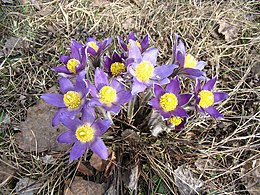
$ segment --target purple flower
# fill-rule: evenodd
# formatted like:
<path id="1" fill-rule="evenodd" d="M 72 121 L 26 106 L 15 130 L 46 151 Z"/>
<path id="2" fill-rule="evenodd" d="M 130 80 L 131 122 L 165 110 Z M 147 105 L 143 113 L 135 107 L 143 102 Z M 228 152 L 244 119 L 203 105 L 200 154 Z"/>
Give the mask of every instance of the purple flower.
<path id="1" fill-rule="evenodd" d="M 59 79 L 59 81 L 60 89 L 63 94 L 45 94 L 40 97 L 45 100 L 48 103 L 52 105 L 56 106 L 60 108 L 55 115 L 52 120 L 52 125 L 55 126 L 59 125 L 61 115 L 67 115 L 71 118 L 73 118 L 81 111 L 83 107 L 85 102 L 85 98 L 88 93 L 88 88 L 86 88 L 85 83 L 83 80 L 85 77 L 85 72 L 81 72 L 77 77 L 75 86 L 72 84 L 70 80 L 64 77 Z"/>
<path id="2" fill-rule="evenodd" d="M 175 34 L 175 40 L 173 50 L 173 61 L 179 65 L 179 73 L 187 76 L 194 79 L 196 78 L 201 79 L 205 79 L 205 73 L 201 70 L 205 67 L 206 63 L 205 61 L 197 61 L 191 54 L 187 54 L 186 56 L 186 52 L 184 44 L 181 40 L 179 42 L 178 37 L 178 36 L 179 35 Z"/>
<path id="3" fill-rule="evenodd" d="M 176 130 L 181 130 L 185 127 L 186 121 L 186 117 L 173 116 L 166 121 L 166 125 L 171 128 L 174 128 Z"/>
<path id="4" fill-rule="evenodd" d="M 67 75 L 72 75 L 77 74 L 83 70 L 84 70 L 85 67 L 87 63 L 87 56 L 85 52 L 85 47 L 81 46 L 83 45 L 77 42 L 78 41 L 73 40 L 71 43 L 70 47 L 71 53 L 71 57 L 69 56 L 61 55 L 60 57 L 60 61 L 66 66 L 58 66 L 51 69 L 59 73 L 63 73 Z"/>
<path id="5" fill-rule="evenodd" d="M 93 38 L 89 37 L 88 39 L 87 37 L 87 52 L 93 56 L 100 56 L 102 54 L 112 41 L 112 38 L 108 38 L 104 40 L 99 43 Z"/>
<path id="6" fill-rule="evenodd" d="M 128 70 L 133 77 L 133 82 L 131 94 L 135 95 L 140 92 L 142 92 L 148 87 L 150 87 L 154 84 L 165 84 L 169 83 L 169 79 L 167 77 L 171 75 L 173 71 L 176 66 L 171 64 L 169 65 L 164 65 L 156 67 L 155 68 L 156 65 L 158 50 L 157 48 L 151 48 L 144 52 L 143 57 L 136 43 L 132 40 L 130 40 L 129 56 L 127 60 L 127 64 L 129 64 L 128 69 Z"/>
<path id="7" fill-rule="evenodd" d="M 123 59 L 120 57 L 116 51 L 114 51 L 112 55 L 112 59 L 106 56 L 104 58 L 104 66 L 109 75 L 109 76 L 113 76 L 115 77 L 125 72 L 126 72 L 126 66 Z"/>
<path id="8" fill-rule="evenodd" d="M 130 32 L 127 38 L 127 42 L 125 43 L 122 39 L 121 37 L 117 37 L 118 39 L 119 44 L 123 49 L 123 50 L 127 52 L 129 50 L 130 46 L 130 40 L 132 40 L 136 42 L 136 44 L 141 51 L 141 53 L 146 52 L 144 51 L 148 48 L 149 44 L 149 38 L 147 34 L 140 43 L 139 41 L 138 41 L 133 32 Z"/>
<path id="9" fill-rule="evenodd" d="M 219 102 L 222 101 L 228 97 L 228 94 L 224 92 L 212 92 L 212 90 L 217 80 L 217 77 L 213 77 L 215 78 L 209 80 L 202 86 L 201 87 L 201 83 L 198 79 L 197 84 L 195 89 L 195 93 L 196 107 L 197 109 L 200 113 L 205 114 L 207 113 L 212 116 L 216 118 L 223 118 L 223 115 L 219 113 L 217 109 L 213 106 L 214 104 Z"/>
<path id="10" fill-rule="evenodd" d="M 77 118 L 72 119 L 66 116 L 61 116 L 61 121 L 69 130 L 60 135 L 57 140 L 60 143 L 74 143 L 70 153 L 69 161 L 77 160 L 79 158 L 84 154 L 87 148 L 89 148 L 101 158 L 107 161 L 108 157 L 108 151 L 103 141 L 100 137 L 106 132 L 110 125 L 111 125 L 112 121 L 108 120 L 95 120 L 93 113 L 87 109 L 86 110 L 87 106 L 85 106 L 83 111 L 81 121 Z"/>
<path id="11" fill-rule="evenodd" d="M 90 83 L 90 81 L 86 80 L 86 82 L 89 88 L 91 96 L 93 97 L 90 102 L 91 107 L 95 105 L 104 107 L 107 111 L 111 111 L 116 114 L 118 114 L 120 110 L 120 105 L 128 102 L 132 97 L 130 90 L 126 91 L 124 89 L 124 85 L 119 82 L 115 79 L 112 79 L 111 83 L 108 82 L 108 80 L 107 76 L 101 69 L 97 68 L 96 69 L 94 78 L 95 86 Z"/>
<path id="12" fill-rule="evenodd" d="M 180 86 L 179 81 L 177 76 L 175 79 L 171 80 L 169 84 L 166 86 L 165 90 L 159 85 L 155 84 L 154 87 L 154 93 L 155 97 L 150 100 L 149 104 L 156 109 L 160 111 L 161 115 L 166 119 L 168 119 L 174 116 L 177 117 L 185 117 L 187 118 L 188 116 L 186 112 L 182 107 L 184 105 L 188 103 L 192 96 L 192 94 L 179 94 L 180 90 Z"/>

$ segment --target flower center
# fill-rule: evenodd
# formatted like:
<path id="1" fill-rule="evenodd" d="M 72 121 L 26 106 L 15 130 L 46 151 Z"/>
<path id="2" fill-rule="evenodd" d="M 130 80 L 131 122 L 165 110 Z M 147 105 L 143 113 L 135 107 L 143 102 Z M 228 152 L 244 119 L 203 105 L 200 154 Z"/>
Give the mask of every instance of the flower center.
<path id="1" fill-rule="evenodd" d="M 118 75 L 122 72 L 125 72 L 126 70 L 125 65 L 122 63 L 118 62 L 114 62 L 114 64 L 113 62 L 110 69 L 113 76 L 117 76 Z"/>
<path id="2" fill-rule="evenodd" d="M 141 51 L 141 44 L 137 41 L 136 40 L 136 44 L 139 48 Z M 127 48 L 129 51 L 130 45 L 130 43 L 127 44 Z"/>
<path id="3" fill-rule="evenodd" d="M 135 73 L 137 79 L 143 82 L 147 82 L 153 75 L 154 70 L 154 66 L 148 61 L 142 61 L 141 63 L 136 66 Z"/>
<path id="4" fill-rule="evenodd" d="M 181 124 L 183 120 L 182 118 L 177 116 L 172 116 L 174 117 L 171 117 L 168 121 L 175 126 L 177 126 Z"/>
<path id="5" fill-rule="evenodd" d="M 78 93 L 74 91 L 69 91 L 65 94 L 64 95 L 63 99 L 64 101 L 64 105 L 65 103 L 66 107 L 73 109 L 77 109 L 81 104 L 81 95 Z"/>
<path id="6" fill-rule="evenodd" d="M 75 134 L 77 139 L 82 142 L 88 142 L 92 140 L 93 140 L 94 136 L 94 130 L 88 125 L 83 125 L 79 127 L 78 127 Z"/>
<path id="7" fill-rule="evenodd" d="M 73 58 L 71 59 L 67 62 L 67 67 L 70 72 L 76 74 L 76 66 L 81 63 L 77 60 Z"/>
<path id="8" fill-rule="evenodd" d="M 178 100 L 176 96 L 172 93 L 166 93 L 160 97 L 160 104 L 159 102 L 160 106 L 164 109 L 163 110 L 167 112 L 172 111 L 176 108 L 178 104 Z"/>
<path id="9" fill-rule="evenodd" d="M 194 68 L 196 66 L 197 62 L 197 60 L 192 56 L 193 55 L 187 54 L 185 58 L 184 67 L 185 68 Z"/>
<path id="10" fill-rule="evenodd" d="M 92 48 L 97 52 L 99 48 L 95 42 L 93 41 L 91 41 L 86 44 Z"/>
<path id="11" fill-rule="evenodd" d="M 214 94 L 212 92 L 205 90 L 203 90 L 199 92 L 200 99 L 199 106 L 203 108 L 207 108 L 211 106 L 212 104 L 213 106 L 214 100 Z"/>
<path id="12" fill-rule="evenodd" d="M 99 95 L 101 103 L 105 104 L 109 104 L 108 105 L 115 102 L 117 97 L 116 92 L 116 90 L 109 86 L 105 86 L 99 91 Z"/>

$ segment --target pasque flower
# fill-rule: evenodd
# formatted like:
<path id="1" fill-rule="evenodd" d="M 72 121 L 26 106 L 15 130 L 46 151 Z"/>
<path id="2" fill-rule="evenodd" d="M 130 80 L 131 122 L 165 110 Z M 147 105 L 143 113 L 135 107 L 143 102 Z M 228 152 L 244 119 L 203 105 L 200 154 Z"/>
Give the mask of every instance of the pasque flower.
<path id="1" fill-rule="evenodd" d="M 148 35 L 145 36 L 141 42 L 139 42 L 133 32 L 130 32 L 127 38 L 127 42 L 125 43 L 122 39 L 121 37 L 117 37 L 118 39 L 119 44 L 123 49 L 123 50 L 127 52 L 129 50 L 130 46 L 130 40 L 131 40 L 135 41 L 137 45 L 141 52 L 142 53 L 148 48 L 149 44 L 149 39 Z"/>
<path id="2" fill-rule="evenodd" d="M 118 114 L 120 110 L 120 105 L 128 102 L 132 97 L 131 92 L 128 90 L 124 90 L 124 85 L 115 79 L 112 79 L 111 83 L 110 81 L 109 83 L 107 76 L 104 72 L 104 71 L 98 68 L 97 67 L 95 73 L 94 77 L 95 87 L 90 81 L 86 80 L 86 82 L 89 88 L 91 96 L 93 97 L 90 102 L 91 107 L 95 105 L 104 107 L 107 111 L 111 111 L 116 114 Z"/>
<path id="3" fill-rule="evenodd" d="M 185 117 L 187 118 L 188 116 L 186 112 L 182 107 L 184 105 L 188 103 L 192 96 L 192 94 L 179 94 L 180 90 L 180 86 L 179 82 L 178 77 L 173 78 L 164 90 L 162 86 L 161 86 L 157 84 L 154 85 L 154 95 L 155 97 L 150 100 L 149 104 L 156 109 L 160 111 L 161 115 L 166 119 L 168 119 L 173 120 L 169 122 L 171 122 L 176 126 L 180 125 L 183 119 L 181 118 Z M 171 119 L 171 117 L 176 117 L 174 118 Z"/>
<path id="4" fill-rule="evenodd" d="M 223 118 L 223 115 L 219 113 L 217 109 L 214 106 L 214 104 L 222 101 L 228 97 L 228 94 L 224 92 L 214 92 L 212 91 L 215 84 L 217 80 L 217 77 L 214 77 L 206 82 L 202 87 L 201 85 L 201 81 L 198 80 L 197 83 L 195 90 L 195 93 L 196 107 L 199 112 L 205 114 L 207 113 L 212 116 L 216 118 Z"/>
<path id="5" fill-rule="evenodd" d="M 113 76 L 115 77 L 125 72 L 126 72 L 126 66 L 124 61 L 115 50 L 112 55 L 112 58 L 110 58 L 107 56 L 104 57 L 104 66 L 106 70 L 107 73 L 108 71 L 109 76 Z"/>
<path id="6" fill-rule="evenodd" d="M 143 92 L 147 87 L 151 87 L 154 84 L 165 84 L 169 83 L 169 79 L 167 77 L 171 75 L 173 71 L 176 66 L 171 64 L 169 65 L 164 65 L 156 67 L 155 68 L 156 65 L 158 50 L 157 48 L 151 48 L 144 52 L 143 57 L 135 41 L 131 40 L 129 40 L 130 44 L 129 52 L 129 56 L 127 60 L 128 66 L 128 70 L 133 77 L 133 82 L 131 94 L 135 95 L 140 92 Z"/>
<path id="7" fill-rule="evenodd" d="M 112 121 L 108 120 L 95 120 L 93 113 L 88 109 L 92 109 L 85 106 L 82 115 L 81 120 L 77 118 L 72 119 L 67 116 L 62 116 L 61 121 L 69 130 L 60 135 L 57 140 L 60 143 L 74 143 L 70 153 L 69 161 L 77 160 L 79 158 L 84 154 L 87 148 L 89 148 L 101 158 L 107 161 L 108 157 L 108 151 L 103 141 L 100 137 L 106 132 L 110 125 L 111 125 Z"/>
<path id="8" fill-rule="evenodd" d="M 87 38 L 87 51 L 90 55 L 95 56 L 100 56 L 107 48 L 112 41 L 112 38 L 108 38 L 104 40 L 99 43 L 94 39 L 94 38 L 91 37 Z"/>
<path id="9" fill-rule="evenodd" d="M 181 130 L 185 127 L 186 121 L 187 120 L 186 117 L 175 116 L 171 116 L 166 122 L 166 125 L 171 128 L 174 128 L 176 130 Z"/>
<path id="10" fill-rule="evenodd" d="M 87 63 L 87 56 L 85 50 L 86 48 L 81 44 L 74 40 L 73 39 L 70 46 L 71 56 L 61 55 L 60 57 L 60 61 L 66 66 L 58 66 L 51 69 L 59 73 L 63 73 L 67 75 L 72 75 L 77 74 L 83 70 L 84 70 L 85 67 Z"/>
<path id="11" fill-rule="evenodd" d="M 83 80 L 85 77 L 85 73 L 83 70 L 77 77 L 75 87 L 72 83 L 68 78 L 63 77 L 59 79 L 59 83 L 60 89 L 63 94 L 45 94 L 40 97 L 45 100 L 48 103 L 52 105 L 56 106 L 60 108 L 55 115 L 52 120 L 52 125 L 55 126 L 59 125 L 61 115 L 67 115 L 71 118 L 73 118 L 81 111 L 83 107 L 85 102 L 85 98 L 88 93 L 88 87 L 87 89 L 85 83 Z"/>
<path id="12" fill-rule="evenodd" d="M 197 61 L 191 54 L 187 54 L 186 56 L 186 50 L 184 44 L 181 40 L 178 40 L 178 36 L 179 35 L 175 34 L 175 40 L 173 50 L 173 62 L 179 65 L 178 73 L 181 74 L 185 75 L 191 78 L 205 79 L 205 73 L 201 70 L 205 67 L 206 63 L 207 62 L 200 60 L 201 61 Z"/>

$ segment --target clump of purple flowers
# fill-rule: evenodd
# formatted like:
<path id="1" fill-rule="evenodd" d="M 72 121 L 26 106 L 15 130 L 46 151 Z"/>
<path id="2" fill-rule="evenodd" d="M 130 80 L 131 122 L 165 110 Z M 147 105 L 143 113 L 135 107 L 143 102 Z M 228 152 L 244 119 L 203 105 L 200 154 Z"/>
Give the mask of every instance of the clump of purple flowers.
<path id="1" fill-rule="evenodd" d="M 147 34 L 140 42 L 136 37 L 133 32 L 130 32 L 125 43 L 121 37 L 118 37 L 118 41 L 121 51 L 114 51 L 111 56 L 105 54 L 107 50 L 112 42 L 112 37 L 99 42 L 93 38 L 87 38 L 85 45 L 73 40 L 70 46 L 70 55 L 61 55 L 60 60 L 63 65 L 52 68 L 62 76 L 59 80 L 60 94 L 44 94 L 40 97 L 52 105 L 58 107 L 57 112 L 53 118 L 52 125 L 56 126 L 61 123 L 69 129 L 58 137 L 58 143 L 73 143 L 69 159 L 70 162 L 79 158 L 84 154 L 87 149 L 91 149 L 95 153 L 104 160 L 108 160 L 108 151 L 101 137 L 113 124 L 112 117 L 126 118 L 125 124 L 136 122 L 133 118 L 143 115 L 145 108 L 149 111 L 155 110 L 159 113 L 160 123 L 156 125 L 157 130 L 165 127 L 178 130 L 184 129 L 189 120 L 189 115 L 193 112 L 185 110 L 187 105 L 194 108 L 194 113 L 199 113 L 217 118 L 224 117 L 213 105 L 229 97 L 225 92 L 213 92 L 213 88 L 217 82 L 217 78 L 207 79 L 206 75 L 203 69 L 206 64 L 206 61 L 198 61 L 190 54 L 186 54 L 186 50 L 184 42 L 179 39 L 178 35 L 175 35 L 175 40 L 173 51 L 172 63 L 160 65 L 157 62 L 158 48 L 149 47 L 149 38 Z M 184 93 L 185 89 L 180 82 L 183 77 L 189 78 L 195 89 Z M 91 66 L 94 71 L 94 76 L 92 71 L 86 71 Z M 153 132 L 153 126 L 149 129 Z"/>

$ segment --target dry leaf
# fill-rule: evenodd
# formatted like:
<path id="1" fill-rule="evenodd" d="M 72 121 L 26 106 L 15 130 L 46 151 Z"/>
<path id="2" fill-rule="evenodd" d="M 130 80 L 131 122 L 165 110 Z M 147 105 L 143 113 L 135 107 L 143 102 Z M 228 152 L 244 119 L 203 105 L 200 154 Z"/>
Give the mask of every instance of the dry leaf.
<path id="1" fill-rule="evenodd" d="M 93 172 L 88 168 L 81 162 L 80 162 L 78 167 L 78 171 L 84 174 L 85 175 L 92 176 L 93 174 Z"/>
<path id="2" fill-rule="evenodd" d="M 107 164 L 105 160 L 102 160 L 99 156 L 94 153 L 93 153 L 90 160 L 90 165 L 96 169 L 96 170 L 101 172 L 105 170 L 106 164 Z"/>
<path id="3" fill-rule="evenodd" d="M 248 192 L 252 195 L 258 195 L 260 191 L 260 159 L 256 159 L 248 162 L 241 168 L 241 177 Z"/>
<path id="4" fill-rule="evenodd" d="M 109 160 L 106 162 L 108 162 L 106 167 L 104 175 L 107 177 L 111 176 L 113 172 L 115 166 L 116 160 L 115 152 L 110 149 L 108 150 L 109 152 L 109 158 L 108 156 Z"/>
<path id="5" fill-rule="evenodd" d="M 238 33 L 238 28 L 223 21 L 220 21 L 219 23 L 219 27 L 218 32 L 224 35 L 225 36 L 225 40 L 228 42 L 229 42 L 235 39 L 236 37 L 237 39 Z"/>
<path id="6" fill-rule="evenodd" d="M 11 37 L 7 39 L 6 40 L 5 44 L 2 50 L 1 48 L 0 51 L 1 49 L 0 53 L 0 57 L 8 56 L 9 55 L 13 55 L 11 54 L 15 55 L 20 53 L 19 50 L 21 49 L 28 48 L 29 46 L 28 42 L 23 41 L 21 38 L 13 37 Z"/>
<path id="7" fill-rule="evenodd" d="M 42 3 L 36 0 L 30 0 L 32 5 L 38 10 L 41 10 L 42 4 L 41 6 Z"/>
<path id="8" fill-rule="evenodd" d="M 27 117 L 25 121 L 20 124 L 20 128 L 21 132 L 16 134 L 16 141 L 21 149 L 22 149 L 26 152 L 36 151 L 41 152 L 49 150 L 54 151 L 67 151 L 70 146 L 66 144 L 59 144 L 56 140 L 59 135 L 67 130 L 67 128 L 61 125 L 57 127 L 52 127 L 51 122 L 52 118 L 56 112 L 56 108 L 46 103 L 41 99 L 37 104 L 29 108 L 27 113 Z"/>
<path id="9" fill-rule="evenodd" d="M 43 7 L 43 8 L 36 12 L 36 15 L 41 16 L 47 16 L 51 14 L 53 10 L 53 6 L 47 6 Z"/>
<path id="10" fill-rule="evenodd" d="M 135 146 L 139 145 L 141 141 L 140 142 L 140 137 L 136 132 L 131 129 L 126 129 L 122 132 L 122 136 L 123 140 L 127 141 L 131 146 Z"/>
<path id="11" fill-rule="evenodd" d="M 79 177 L 76 176 L 72 183 L 70 187 L 65 187 L 64 192 L 65 195 L 103 195 L 105 191 L 105 187 L 104 184 L 100 184 L 85 180 L 83 178 Z M 68 184 L 69 182 L 67 181 L 66 183 Z"/>
<path id="12" fill-rule="evenodd" d="M 195 195 L 200 194 L 202 185 L 203 185 L 202 181 L 196 178 L 195 176 L 191 171 L 191 170 L 182 165 L 183 166 L 179 166 L 174 172 L 175 183 L 181 195 Z"/>

